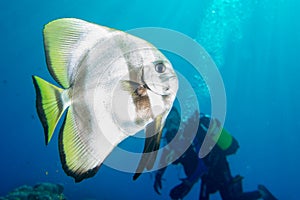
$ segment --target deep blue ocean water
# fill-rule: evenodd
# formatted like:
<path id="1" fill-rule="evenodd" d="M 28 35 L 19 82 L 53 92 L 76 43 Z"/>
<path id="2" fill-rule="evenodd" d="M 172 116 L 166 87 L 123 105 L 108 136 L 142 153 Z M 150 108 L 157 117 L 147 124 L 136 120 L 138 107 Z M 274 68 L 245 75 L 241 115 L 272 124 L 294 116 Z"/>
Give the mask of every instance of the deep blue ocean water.
<path id="1" fill-rule="evenodd" d="M 249 2 L 242 0 L 191 0 L 183 1 L 177 0 L 157 1 L 118 0 L 106 1 L 70 1 L 66 0 L 32 1 L 2 1 L 0 6 L 1 62 L 0 84 L 1 98 L 0 110 L 1 114 L 1 128 L 0 151 L 1 171 L 0 196 L 4 196 L 14 188 L 24 184 L 33 185 L 39 182 L 63 183 L 67 199 L 168 199 L 169 190 L 180 182 L 178 178 L 182 177 L 182 170 L 178 167 L 173 166 L 166 172 L 163 191 L 161 197 L 153 191 L 153 174 L 149 173 L 143 174 L 136 182 L 132 181 L 132 174 L 118 171 L 103 165 L 95 177 L 76 184 L 71 177 L 66 176 L 61 167 L 57 145 L 58 130 L 49 145 L 45 147 L 43 130 L 36 113 L 35 104 L 35 92 L 30 75 L 38 75 L 53 83 L 54 81 L 47 70 L 44 55 L 42 31 L 44 25 L 54 19 L 65 17 L 74 17 L 122 30 L 144 27 L 160 27 L 172 29 L 184 33 L 202 45 L 210 54 L 216 63 L 224 81 L 227 99 L 227 110 L 225 126 L 239 141 L 240 147 L 237 154 L 229 157 L 232 173 L 244 176 L 244 189 L 249 191 L 257 188 L 257 184 L 264 184 L 280 199 L 299 200 L 300 160 L 299 150 L 300 110 L 299 63 L 300 41 L 300 3 L 296 0 L 257 0 Z M 199 182 L 185 199 L 198 199 Z M 181 61 L 174 57 L 173 66 L 179 65 Z M 221 198 L 216 194 L 211 198 L 216 200 Z M 202 96 L 208 98 L 204 90 Z"/>

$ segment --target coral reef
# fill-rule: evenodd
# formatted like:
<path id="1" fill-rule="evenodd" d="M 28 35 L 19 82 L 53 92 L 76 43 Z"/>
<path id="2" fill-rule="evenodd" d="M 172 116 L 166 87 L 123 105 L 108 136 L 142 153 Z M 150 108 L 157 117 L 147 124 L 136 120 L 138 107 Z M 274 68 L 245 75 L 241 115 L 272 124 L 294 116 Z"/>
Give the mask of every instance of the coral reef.
<path id="1" fill-rule="evenodd" d="M 66 200 L 65 195 L 64 197 L 63 190 L 64 190 L 63 186 L 59 184 L 47 183 L 40 183 L 36 185 L 32 187 L 33 186 L 24 185 L 19 187 L 8 193 L 8 195 L 4 197 L 0 197 L 0 200 Z"/>

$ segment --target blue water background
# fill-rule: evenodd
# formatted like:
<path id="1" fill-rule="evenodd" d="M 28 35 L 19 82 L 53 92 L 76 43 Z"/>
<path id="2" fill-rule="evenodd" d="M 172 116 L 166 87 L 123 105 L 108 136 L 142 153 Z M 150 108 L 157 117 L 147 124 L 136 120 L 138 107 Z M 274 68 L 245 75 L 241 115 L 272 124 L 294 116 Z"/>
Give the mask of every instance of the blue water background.
<path id="1" fill-rule="evenodd" d="M 236 155 L 229 158 L 233 174 L 240 174 L 244 176 L 244 189 L 249 191 L 257 188 L 257 184 L 264 184 L 280 199 L 299 200 L 300 160 L 299 148 L 300 112 L 299 62 L 300 42 L 300 3 L 296 0 L 264 0 L 247 2 L 243 0 L 201 0 L 135 1 L 131 0 L 123 1 L 85 1 L 54 0 L 50 1 L 4 1 L 0 2 L 1 66 L 0 80 L 1 102 L 0 107 L 1 119 L 0 159 L 1 163 L 0 178 L 0 196 L 4 196 L 15 187 L 25 184 L 33 185 L 39 182 L 51 182 L 64 184 L 67 199 L 168 199 L 169 190 L 179 183 L 178 178 L 183 176 L 180 167 L 170 167 L 166 173 L 162 195 L 157 195 L 153 189 L 153 173 L 144 174 L 136 181 L 132 182 L 132 174 L 118 171 L 103 165 L 96 176 L 76 185 L 72 178 L 66 176 L 61 167 L 57 145 L 57 131 L 49 145 L 45 147 L 43 131 L 35 110 L 35 93 L 31 78 L 34 73 L 54 83 L 46 68 L 42 36 L 42 27 L 51 20 L 63 17 L 75 17 L 123 30 L 151 26 L 168 28 L 182 32 L 199 42 L 213 57 L 222 75 L 227 95 L 227 113 L 225 127 L 239 140 L 240 148 Z M 199 183 L 197 183 L 186 199 L 198 199 Z M 217 193 L 212 199 L 221 199 Z"/>

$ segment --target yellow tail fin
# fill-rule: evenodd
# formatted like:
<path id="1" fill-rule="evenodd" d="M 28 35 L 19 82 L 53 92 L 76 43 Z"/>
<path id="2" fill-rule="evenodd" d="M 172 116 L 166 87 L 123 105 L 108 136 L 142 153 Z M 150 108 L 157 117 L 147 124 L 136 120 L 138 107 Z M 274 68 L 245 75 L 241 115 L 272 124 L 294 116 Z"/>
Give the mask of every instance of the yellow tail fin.
<path id="1" fill-rule="evenodd" d="M 63 92 L 64 90 L 50 83 L 36 76 L 32 76 L 36 92 L 36 106 L 39 118 L 44 128 L 45 138 L 46 145 L 50 142 L 56 126 L 63 113 L 67 106 L 64 106 L 64 104 L 67 105 L 63 102 L 62 98 Z"/>

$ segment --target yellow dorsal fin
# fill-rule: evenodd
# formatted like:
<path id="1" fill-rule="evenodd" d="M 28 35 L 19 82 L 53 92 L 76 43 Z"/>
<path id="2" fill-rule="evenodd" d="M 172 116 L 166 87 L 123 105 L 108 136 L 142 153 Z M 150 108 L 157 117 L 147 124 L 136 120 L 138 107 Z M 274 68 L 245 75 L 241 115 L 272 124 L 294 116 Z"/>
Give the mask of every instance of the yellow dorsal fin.
<path id="1" fill-rule="evenodd" d="M 69 88 L 71 84 L 76 73 L 77 68 L 82 60 L 86 55 L 86 54 L 99 40 L 107 35 L 112 29 L 94 24 L 81 20 L 73 18 L 65 18 L 61 19 L 55 20 L 45 25 L 43 32 L 44 38 L 44 43 L 47 62 L 48 69 L 51 74 L 56 81 L 64 88 Z"/>

